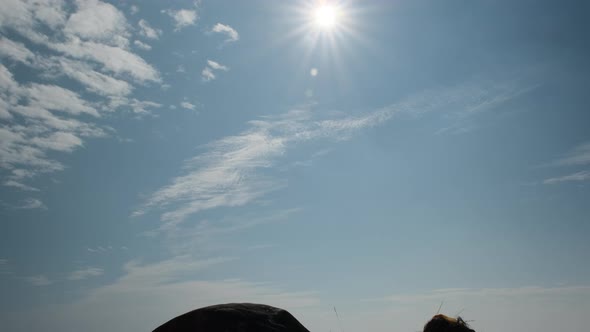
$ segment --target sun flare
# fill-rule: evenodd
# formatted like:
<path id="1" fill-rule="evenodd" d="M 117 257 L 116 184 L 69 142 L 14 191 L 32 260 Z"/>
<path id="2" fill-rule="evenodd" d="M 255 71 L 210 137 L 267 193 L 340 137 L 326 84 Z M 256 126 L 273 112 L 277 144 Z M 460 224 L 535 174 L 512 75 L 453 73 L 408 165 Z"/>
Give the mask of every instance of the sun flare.
<path id="1" fill-rule="evenodd" d="M 323 28 L 330 28 L 334 26 L 337 22 L 338 11 L 334 6 L 328 5 L 321 5 L 315 9 L 313 15 L 315 23 L 318 27 Z"/>

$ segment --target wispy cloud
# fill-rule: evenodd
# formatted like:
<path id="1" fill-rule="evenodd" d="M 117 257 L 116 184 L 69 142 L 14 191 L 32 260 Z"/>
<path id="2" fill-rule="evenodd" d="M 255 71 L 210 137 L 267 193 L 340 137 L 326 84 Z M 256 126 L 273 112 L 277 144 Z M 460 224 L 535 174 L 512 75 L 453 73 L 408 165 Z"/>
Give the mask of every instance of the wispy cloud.
<path id="1" fill-rule="evenodd" d="M 214 25 L 214 26 L 211 30 L 211 32 L 215 33 L 219 33 L 225 35 L 226 37 L 225 42 L 235 42 L 239 40 L 239 35 L 237 31 L 229 25 L 225 25 L 221 23 L 218 23 Z"/>
<path id="2" fill-rule="evenodd" d="M 403 101 L 380 109 L 356 115 L 345 115 L 341 113 L 337 116 L 321 117 L 321 113 L 311 111 L 313 106 L 307 106 L 276 116 L 263 117 L 249 122 L 250 128 L 236 135 L 224 137 L 205 146 L 205 152 L 185 162 L 184 174 L 172 179 L 171 183 L 158 190 L 149 197 L 143 206 L 135 211 L 134 216 L 140 215 L 152 209 L 164 210 L 160 216 L 166 227 L 172 227 L 182 222 L 187 217 L 198 212 L 219 207 L 235 207 L 252 203 L 272 192 L 285 187 L 286 183 L 274 177 L 269 176 L 265 170 L 277 165 L 282 157 L 290 148 L 309 141 L 326 140 L 339 141 L 351 138 L 356 132 L 377 126 L 391 119 L 397 114 L 410 114 L 414 116 L 437 110 L 453 107 L 474 108 L 486 100 L 495 98 L 493 89 L 481 89 L 488 92 L 492 95 L 482 94 L 475 96 L 462 92 L 466 87 L 460 86 L 414 96 Z"/>
<path id="3" fill-rule="evenodd" d="M 28 198 L 24 200 L 22 204 L 17 207 L 17 208 L 22 209 L 47 209 L 46 205 L 41 201 L 38 199 L 32 198 Z"/>
<path id="4" fill-rule="evenodd" d="M 34 286 L 47 286 L 52 284 L 54 282 L 50 280 L 50 279 L 43 275 L 40 275 L 36 276 L 26 277 L 25 280 Z"/>
<path id="5" fill-rule="evenodd" d="M 212 60 L 207 60 L 207 64 L 205 68 L 202 70 L 201 74 L 203 81 L 210 81 L 216 79 L 215 71 L 228 71 L 229 69 L 230 68 L 217 62 Z"/>
<path id="6" fill-rule="evenodd" d="M 197 11 L 193 9 L 184 9 L 176 10 L 168 9 L 161 12 L 170 16 L 174 21 L 175 27 L 175 31 L 179 31 L 189 26 L 195 25 L 198 18 Z"/>
<path id="7" fill-rule="evenodd" d="M 203 259 L 195 259 L 187 255 L 183 255 L 157 262 L 148 264 L 142 264 L 138 261 L 131 261 L 125 264 L 124 268 L 125 274 L 117 283 L 114 287 L 122 288 L 127 290 L 155 286 L 158 284 L 178 280 L 179 276 L 188 275 L 210 268 L 214 266 L 235 260 L 235 258 L 229 257 L 218 257 Z"/>
<path id="8" fill-rule="evenodd" d="M 558 159 L 550 163 L 550 165 L 555 166 L 574 166 L 585 165 L 590 164 L 590 142 L 586 142 L 576 146 L 565 154 L 565 155 Z"/>
<path id="9" fill-rule="evenodd" d="M 207 65 L 210 67 L 215 70 L 219 70 L 226 71 L 230 69 L 227 66 L 223 65 L 222 65 L 216 62 L 211 60 L 207 60 Z"/>
<path id="10" fill-rule="evenodd" d="M 193 104 L 185 101 L 184 101 L 180 103 L 180 106 L 183 108 L 190 110 L 194 110 L 196 109 L 196 105 Z"/>
<path id="11" fill-rule="evenodd" d="M 269 249 L 275 247 L 275 245 L 269 244 L 259 244 L 257 245 L 253 245 L 246 248 L 248 250 L 260 250 Z"/>
<path id="12" fill-rule="evenodd" d="M 11 187 L 19 189 L 25 191 L 40 191 L 39 189 L 31 186 L 26 185 L 22 183 L 12 180 L 8 180 L 3 183 L 3 184 L 8 187 Z"/>
<path id="13" fill-rule="evenodd" d="M 456 90 L 451 94 L 446 96 L 452 104 L 457 103 L 457 108 L 451 110 L 445 114 L 445 121 L 450 121 L 449 125 L 438 130 L 435 134 L 460 134 L 470 132 L 482 125 L 476 121 L 477 118 L 487 113 L 505 109 L 506 104 L 532 91 L 539 86 L 536 84 L 528 84 L 521 82 L 521 79 L 510 79 L 496 84 L 490 84 L 483 86 L 468 86 Z M 460 105 L 467 100 L 468 104 Z"/>
<path id="14" fill-rule="evenodd" d="M 69 280 L 73 281 L 84 280 L 90 278 L 99 276 L 103 274 L 104 270 L 100 268 L 94 267 L 90 267 L 82 269 L 71 272 L 67 278 Z"/>
<path id="15" fill-rule="evenodd" d="M 153 28 L 149 24 L 145 19 L 141 19 L 138 23 L 140 36 L 141 35 L 150 39 L 159 39 L 159 38 L 162 34 L 162 30 Z"/>
<path id="16" fill-rule="evenodd" d="M 267 225 L 286 221 L 301 210 L 293 207 L 292 209 L 277 210 L 266 213 L 253 215 L 247 214 L 241 214 L 240 217 L 226 217 L 215 220 L 207 219 L 198 221 L 198 222 L 172 228 L 166 225 L 162 228 L 147 232 L 145 235 L 150 236 L 155 236 L 161 231 L 165 231 L 166 235 L 164 244 L 169 251 L 177 255 L 185 253 L 196 252 L 204 253 L 207 252 L 215 253 L 220 252 L 240 252 L 247 248 L 237 246 L 233 244 L 240 241 L 233 241 L 244 232 Z"/>
<path id="17" fill-rule="evenodd" d="M 292 111 L 280 117 L 269 117 L 250 122 L 251 128 L 238 135 L 223 138 L 208 145 L 208 151 L 188 161 L 185 167 L 190 171 L 185 175 L 174 179 L 171 184 L 154 193 L 143 208 L 135 212 L 136 215 L 143 213 L 147 208 L 156 207 L 164 208 L 175 202 L 182 202 L 180 207 L 162 214 L 162 220 L 173 224 L 181 221 L 189 215 L 200 211 L 223 206 L 242 206 L 286 185 L 279 180 L 262 175 L 258 171 L 273 166 L 278 158 L 286 152 L 288 146 L 304 141 L 323 138 L 343 139 L 353 131 L 378 124 L 390 118 L 394 114 L 395 109 L 385 109 L 362 116 L 329 120 L 315 121 L 308 110 L 300 110 Z"/>
<path id="18" fill-rule="evenodd" d="M 571 169 L 577 167 L 590 165 L 590 142 L 584 142 L 572 148 L 560 157 L 550 162 L 542 166 L 565 168 Z M 586 170 L 581 170 L 573 173 L 551 177 L 543 180 L 543 184 L 558 184 L 566 182 L 581 182 L 590 180 L 590 171 Z"/>
<path id="19" fill-rule="evenodd" d="M 110 246 L 106 246 L 88 247 L 87 250 L 88 252 L 95 253 L 101 253 L 108 252 L 113 250 L 113 247 L 109 245 Z"/>
<path id="20" fill-rule="evenodd" d="M 589 181 L 590 179 L 590 171 L 581 171 L 572 174 L 556 177 L 547 179 L 542 182 L 545 184 L 556 184 L 566 182 L 574 182 Z"/>
<path id="21" fill-rule="evenodd" d="M 134 43 L 135 46 L 143 50 L 150 50 L 153 48 L 150 45 L 145 43 L 138 40 L 135 40 Z"/>

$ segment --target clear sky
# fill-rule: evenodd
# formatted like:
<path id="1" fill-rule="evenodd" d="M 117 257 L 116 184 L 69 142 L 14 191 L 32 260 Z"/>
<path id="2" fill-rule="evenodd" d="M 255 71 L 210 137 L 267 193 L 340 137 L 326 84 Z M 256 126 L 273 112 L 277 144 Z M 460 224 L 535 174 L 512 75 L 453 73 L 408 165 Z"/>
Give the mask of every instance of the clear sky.
<path id="1" fill-rule="evenodd" d="M 590 302 L 590 38 L 589 3 L 584 1 L 401 0 L 365 1 L 123 1 L 1 0 L 0 11 L 0 327 L 1 331 L 148 331 L 175 316 L 197 307 L 226 302 L 260 302 L 288 309 L 311 331 L 418 331 L 436 311 L 463 316 L 478 331 L 586 331 Z"/>

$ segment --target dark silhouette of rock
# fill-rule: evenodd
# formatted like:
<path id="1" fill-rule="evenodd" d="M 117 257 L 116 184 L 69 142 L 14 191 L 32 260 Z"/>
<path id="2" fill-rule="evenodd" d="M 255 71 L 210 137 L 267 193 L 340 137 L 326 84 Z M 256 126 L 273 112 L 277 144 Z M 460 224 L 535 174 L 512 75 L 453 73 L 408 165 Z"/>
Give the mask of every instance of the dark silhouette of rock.
<path id="1" fill-rule="evenodd" d="M 437 314 L 426 324 L 424 328 L 424 332 L 476 332 L 470 328 L 466 322 L 460 317 L 456 318 L 452 318 L 441 314 Z"/>
<path id="2" fill-rule="evenodd" d="M 152 332 L 310 332 L 288 312 L 282 309 L 260 304 L 242 303 L 232 303 L 230 304 L 223 304 L 206 307 L 194 310 L 177 317 L 158 327 Z"/>

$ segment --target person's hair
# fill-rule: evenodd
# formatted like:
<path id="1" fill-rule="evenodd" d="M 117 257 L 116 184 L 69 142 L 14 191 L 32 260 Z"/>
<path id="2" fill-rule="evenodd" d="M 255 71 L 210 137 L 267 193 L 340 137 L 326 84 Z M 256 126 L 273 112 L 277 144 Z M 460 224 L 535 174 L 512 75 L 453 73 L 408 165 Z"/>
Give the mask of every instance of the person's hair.
<path id="1" fill-rule="evenodd" d="M 453 318 L 447 316 L 442 314 L 436 314 L 424 327 L 424 332 L 476 332 L 469 327 L 469 326 L 461 317 Z"/>

